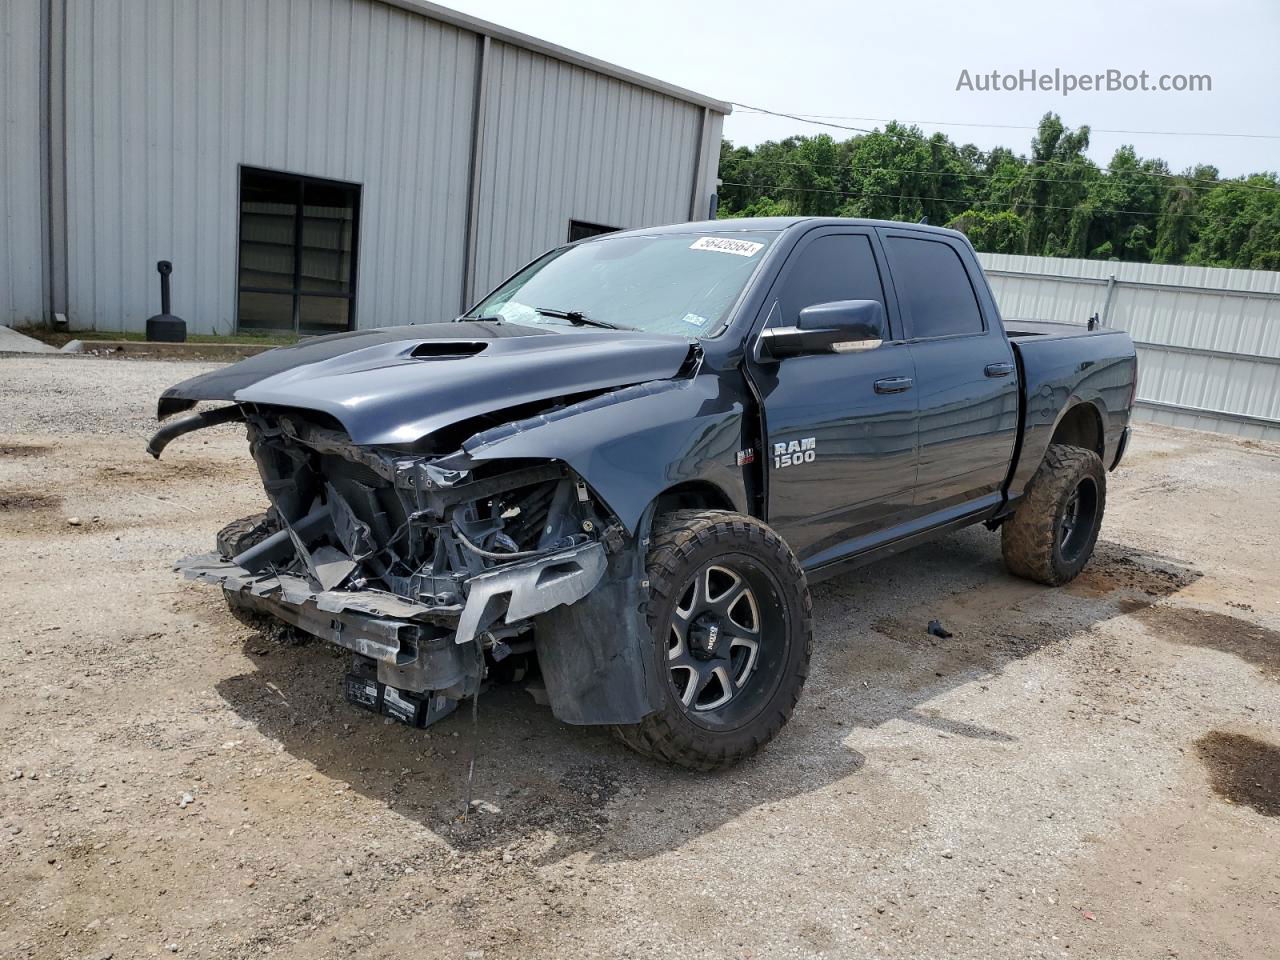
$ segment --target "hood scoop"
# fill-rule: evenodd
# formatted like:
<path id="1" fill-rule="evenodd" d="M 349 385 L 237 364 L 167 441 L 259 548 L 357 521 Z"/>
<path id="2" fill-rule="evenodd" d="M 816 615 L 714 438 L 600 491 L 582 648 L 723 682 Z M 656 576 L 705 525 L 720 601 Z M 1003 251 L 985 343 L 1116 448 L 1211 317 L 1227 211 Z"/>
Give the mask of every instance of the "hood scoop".
<path id="1" fill-rule="evenodd" d="M 411 351 L 410 356 L 416 359 L 459 359 L 474 356 L 485 350 L 489 345 L 488 341 L 470 340 L 431 340 L 420 343 Z"/>

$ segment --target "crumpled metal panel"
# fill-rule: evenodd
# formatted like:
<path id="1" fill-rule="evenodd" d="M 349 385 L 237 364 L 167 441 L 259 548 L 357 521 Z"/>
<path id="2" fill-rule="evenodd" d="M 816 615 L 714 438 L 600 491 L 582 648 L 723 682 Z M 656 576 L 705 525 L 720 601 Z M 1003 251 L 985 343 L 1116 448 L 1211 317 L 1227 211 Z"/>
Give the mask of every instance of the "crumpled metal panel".
<path id="1" fill-rule="evenodd" d="M 408 620 L 429 618 L 436 619 L 442 614 L 461 612 L 461 607 L 428 606 L 382 591 L 369 589 L 358 591 L 317 591 L 303 578 L 287 574 L 254 574 L 212 553 L 183 559 L 174 568 L 188 579 L 222 586 L 230 592 L 246 592 L 260 597 L 274 596 L 286 603 L 299 606 L 310 602 L 326 613 L 353 612 L 371 616 Z"/>
<path id="2" fill-rule="evenodd" d="M 601 543 L 591 543 L 546 558 L 508 566 L 474 577 L 468 582 L 468 599 L 458 624 L 454 642 L 461 644 L 472 642 L 478 632 L 486 626 L 484 622 L 490 600 L 505 594 L 510 595 L 504 621 L 509 624 L 528 619 L 562 605 L 575 603 L 591 592 L 600 581 L 606 568 L 606 553 Z"/>
<path id="3" fill-rule="evenodd" d="M 445 426 L 497 410 L 675 376 L 691 354 L 690 339 L 681 336 L 555 327 L 536 329 L 515 323 L 463 323 L 410 325 L 314 339 L 249 358 L 231 366 L 193 377 L 167 389 L 159 402 L 161 415 L 200 400 L 221 399 L 322 411 L 338 419 L 355 445 L 380 446 L 412 443 Z M 460 338 L 484 339 L 488 346 L 480 355 L 443 359 L 419 359 L 412 356 L 418 345 Z"/>

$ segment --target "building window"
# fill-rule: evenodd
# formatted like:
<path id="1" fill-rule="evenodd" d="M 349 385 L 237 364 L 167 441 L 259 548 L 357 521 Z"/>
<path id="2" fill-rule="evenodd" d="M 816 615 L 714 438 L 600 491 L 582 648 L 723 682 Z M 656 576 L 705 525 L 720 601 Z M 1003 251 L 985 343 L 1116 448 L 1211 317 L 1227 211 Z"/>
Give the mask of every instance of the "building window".
<path id="1" fill-rule="evenodd" d="M 241 167 L 238 299 L 238 329 L 242 331 L 290 332 L 309 335 L 346 331 L 355 327 L 356 248 L 360 192 L 358 185 Z"/>
<path id="2" fill-rule="evenodd" d="M 608 226 L 575 220 L 569 220 L 568 241 L 572 242 L 618 231 L 619 227 Z"/>

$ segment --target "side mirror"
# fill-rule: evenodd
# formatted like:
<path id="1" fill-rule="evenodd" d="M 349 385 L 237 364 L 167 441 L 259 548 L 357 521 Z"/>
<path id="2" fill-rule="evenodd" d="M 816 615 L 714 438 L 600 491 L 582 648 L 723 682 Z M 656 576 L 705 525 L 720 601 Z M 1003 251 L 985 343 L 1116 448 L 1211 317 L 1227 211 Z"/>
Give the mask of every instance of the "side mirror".
<path id="1" fill-rule="evenodd" d="M 885 333 L 884 312 L 881 302 L 869 300 L 849 300 L 812 305 L 801 310 L 796 326 L 765 329 L 760 335 L 755 346 L 755 358 L 761 362 L 776 361 L 788 357 L 869 350 L 881 346 Z"/>

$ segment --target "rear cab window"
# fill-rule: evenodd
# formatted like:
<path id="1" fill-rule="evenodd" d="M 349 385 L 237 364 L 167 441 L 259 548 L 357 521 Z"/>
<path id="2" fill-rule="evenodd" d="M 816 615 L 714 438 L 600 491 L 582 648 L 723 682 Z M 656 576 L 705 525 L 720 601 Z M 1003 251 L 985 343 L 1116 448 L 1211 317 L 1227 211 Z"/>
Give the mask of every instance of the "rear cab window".
<path id="1" fill-rule="evenodd" d="M 946 241 L 892 234 L 884 237 L 884 245 L 895 289 L 906 324 L 908 338 L 927 339 L 951 336 L 982 334 L 986 329 L 972 283 L 959 252 Z"/>

